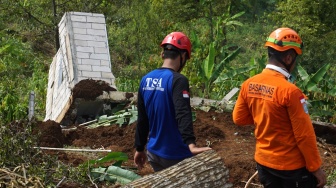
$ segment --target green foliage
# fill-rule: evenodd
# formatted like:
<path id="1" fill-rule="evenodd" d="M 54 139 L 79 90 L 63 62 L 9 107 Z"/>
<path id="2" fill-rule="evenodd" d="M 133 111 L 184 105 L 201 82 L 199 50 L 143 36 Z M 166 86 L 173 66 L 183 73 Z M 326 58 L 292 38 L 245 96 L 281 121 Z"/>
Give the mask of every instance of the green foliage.
<path id="1" fill-rule="evenodd" d="M 315 74 L 309 75 L 303 67 L 299 65 L 297 67 L 297 75 L 299 78 L 296 84 L 299 88 L 303 90 L 304 93 L 308 94 L 310 105 L 311 103 L 310 113 L 313 118 L 316 119 L 327 122 L 333 122 L 336 120 L 332 118 L 335 116 L 336 107 L 335 104 L 336 99 L 335 86 L 335 80 L 331 79 L 331 75 L 327 74 L 331 64 L 324 64 Z"/>
<path id="2" fill-rule="evenodd" d="M 257 74 L 261 72 L 264 67 L 264 65 L 266 61 L 266 57 L 264 56 L 260 58 L 251 58 L 249 64 L 246 64 L 239 67 L 234 66 L 230 66 L 229 64 L 226 65 L 224 70 L 222 74 L 220 74 L 214 82 L 217 86 L 219 86 L 217 90 L 216 89 L 216 93 L 228 93 L 232 89 L 236 87 L 240 89 L 240 85 L 248 78 Z"/>
<path id="3" fill-rule="evenodd" d="M 106 168 L 101 167 L 92 169 L 91 174 L 94 180 L 105 181 L 107 181 L 113 183 L 118 183 L 124 185 L 133 181 L 142 177 L 133 172 L 128 170 L 123 169 L 119 167 L 114 166 L 110 166 Z"/>
<path id="4" fill-rule="evenodd" d="M 90 169 L 90 174 L 93 178 L 93 180 L 103 181 L 107 181 L 113 183 L 115 183 L 126 184 L 142 177 L 138 175 L 131 171 L 121 168 L 121 166 L 122 162 L 127 161 L 128 158 L 126 154 L 121 152 L 110 152 L 110 153 L 105 156 L 105 157 L 95 160 L 91 160 L 85 165 L 88 165 Z M 113 162 L 115 163 L 105 168 L 103 164 Z M 92 166 L 98 166 L 96 165 L 100 166 L 97 168 L 92 168 Z"/>
<path id="5" fill-rule="evenodd" d="M 290 27 L 297 31 L 303 40 L 305 46 L 303 51 L 302 64 L 309 74 L 310 73 L 316 72 L 322 62 L 331 62 L 333 61 L 336 50 L 334 43 L 336 36 L 336 25 L 334 21 L 336 14 L 334 10 L 336 6 L 336 1 L 332 0 L 318 1 L 320 0 L 298 0 L 296 1 L 281 1 L 277 6 L 277 10 L 268 15 L 272 22 L 279 27 Z"/>
<path id="6" fill-rule="evenodd" d="M 328 175 L 327 179 L 328 185 L 333 185 L 331 184 L 335 185 L 336 181 L 336 169 L 335 169 Z"/>
<path id="7" fill-rule="evenodd" d="M 15 38 L 7 35 L 0 31 L 0 73 L 1 77 L 0 84 L 0 117 L 2 122 L 6 123 L 15 120 L 27 118 L 28 104 L 28 99 L 30 91 L 34 91 L 36 94 L 36 111 L 37 115 L 41 114 L 44 110 L 46 93 L 45 85 L 47 84 L 47 74 L 45 71 L 45 66 L 43 60 L 34 55 L 28 45 L 25 44 L 19 41 Z"/>
<path id="8" fill-rule="evenodd" d="M 34 161 L 34 155 L 38 152 L 32 149 L 32 145 L 37 141 L 32 137 L 30 137 L 32 125 L 26 126 L 26 122 L 18 121 L 17 122 L 13 122 L 7 126 L 3 125 L 0 126 L 0 145 L 2 149 L 0 151 L 0 166 L 19 166 L 27 161 Z"/>
<path id="9" fill-rule="evenodd" d="M 117 164 L 119 164 L 121 162 L 127 161 L 128 158 L 126 154 L 121 152 L 111 152 L 109 153 L 105 156 L 96 160 L 89 160 L 87 164 L 90 165 L 102 165 L 107 162 L 113 161 L 115 162 L 114 165 Z M 120 165 L 116 165 L 119 166 L 120 168 Z"/>
<path id="10" fill-rule="evenodd" d="M 190 36 L 193 43 L 193 50 L 195 51 L 192 64 L 195 65 L 193 69 L 185 68 L 188 70 L 187 74 L 191 79 L 192 85 L 195 81 L 198 86 L 199 91 L 197 92 L 198 96 L 202 96 L 206 98 L 210 98 L 210 94 L 214 88 L 215 91 L 217 87 L 213 85 L 214 82 L 217 78 L 223 71 L 226 65 L 231 61 L 237 56 L 239 52 L 239 48 L 236 47 L 230 50 L 231 45 L 227 45 L 227 36 L 226 32 L 228 27 L 241 26 L 242 24 L 236 19 L 245 13 L 241 12 L 232 16 L 229 14 L 230 8 L 228 6 L 228 10 L 223 14 L 217 17 L 212 16 L 210 20 L 215 20 L 215 24 L 210 24 L 211 31 L 210 36 L 210 42 L 208 47 L 203 41 L 201 41 L 194 31 Z M 211 8 L 211 1 L 204 1 L 203 4 L 207 4 Z M 205 47 L 209 49 L 208 51 L 204 51 Z M 203 54 L 207 54 L 206 58 Z M 197 76 L 193 77 L 195 73 Z"/>
<path id="11" fill-rule="evenodd" d="M 321 88 L 318 88 L 319 86 L 320 81 L 322 81 L 328 70 L 330 66 L 330 64 L 325 64 L 315 73 L 311 75 L 307 75 L 309 74 L 304 70 L 302 66 L 298 65 L 297 67 L 299 75 L 301 79 L 296 84 L 302 89 L 309 92 L 312 91 L 321 91 Z"/>
<path id="12" fill-rule="evenodd" d="M 91 124 L 85 127 L 89 128 L 96 128 L 102 126 L 108 126 L 118 124 L 120 127 L 124 125 L 129 125 L 133 123 L 137 120 L 137 109 L 135 105 L 133 105 L 129 108 L 127 108 L 123 110 L 118 111 L 114 113 L 110 116 L 106 115 L 100 116 L 97 121 L 97 123 L 96 123 Z"/>
<path id="13" fill-rule="evenodd" d="M 70 167 L 61 163 L 57 162 L 56 158 L 48 155 L 44 155 L 41 151 L 33 147 L 38 145 L 37 142 L 39 134 L 36 130 L 37 122 L 34 120 L 28 123 L 29 122 L 21 120 L 19 121 L 14 121 L 9 124 L 4 125 L 0 124 L 0 147 L 2 148 L 0 151 L 0 164 L 1 168 L 5 168 L 4 167 L 10 171 L 22 166 L 25 170 L 25 174 L 28 179 L 38 179 L 42 185 L 51 186 L 55 185 L 63 176 L 69 176 L 69 178 L 73 178 L 78 181 L 89 182 L 86 178 L 82 178 L 78 175 L 81 171 L 75 168 Z M 1 186 L 4 183 L 9 186 L 12 186 L 10 179 L 7 183 L 5 182 L 1 182 Z"/>
<path id="14" fill-rule="evenodd" d="M 205 90 L 203 91 L 205 95 L 206 98 L 209 98 L 209 93 L 211 92 L 211 88 L 210 88 L 215 80 L 218 78 L 223 71 L 225 67 L 225 63 L 226 65 L 229 61 L 237 56 L 239 52 L 239 49 L 235 50 L 232 54 L 230 54 L 226 57 L 218 64 L 215 67 L 215 53 L 214 44 L 212 43 L 209 48 L 209 54 L 201 68 L 203 74 L 203 80 L 205 84 Z"/>
<path id="15" fill-rule="evenodd" d="M 127 66 L 123 66 L 123 68 L 119 67 L 117 68 L 116 66 L 116 69 L 121 69 L 121 70 L 115 73 L 116 80 L 115 81 L 116 86 L 119 91 L 130 92 L 137 92 L 142 75 L 143 76 L 149 71 L 153 69 L 157 68 L 161 66 L 161 59 L 158 60 L 154 57 L 150 57 L 149 61 L 144 62 L 142 63 L 146 65 L 145 66 L 139 67 L 135 65 L 131 66 L 131 65 Z"/>
<path id="16" fill-rule="evenodd" d="M 31 134 L 32 124 L 20 125 L 18 119 L 27 119 L 28 94 L 32 91 L 36 93 L 35 108 L 36 119 L 44 119 L 47 78 L 49 65 L 57 49 L 56 44 L 58 40 L 57 25 L 65 12 L 72 11 L 101 13 L 105 15 L 113 72 L 116 77 L 116 84 L 119 91 L 136 92 L 141 78 L 148 71 L 161 66 L 160 42 L 170 31 L 182 31 L 190 37 L 193 45 L 191 58 L 182 73 L 189 77 L 192 95 L 197 96 L 205 95 L 212 99 L 220 99 L 234 87 L 239 87 L 244 80 L 260 72 L 266 64 L 264 42 L 270 32 L 279 27 L 291 27 L 300 33 L 305 45 L 297 78 L 297 84 L 309 97 L 310 111 L 314 119 L 336 123 L 335 103 L 336 67 L 334 61 L 336 35 L 335 12 L 336 0 L 313 0 L 283 1 L 277 0 L 249 0 L 233 1 L 211 0 L 192 1 L 184 0 L 169 1 L 157 0 L 78 0 L 74 1 L 58 0 L 51 1 L 45 0 L 1 0 L 0 5 L 0 58 L 0 147 L 0 165 L 13 169 L 22 164 L 29 166 L 27 174 L 40 177 L 46 186 L 54 187 L 63 176 L 80 182 L 84 185 L 90 184 L 87 175 L 87 166 L 81 164 L 77 169 L 61 163 L 56 164 L 55 159 L 41 156 L 41 152 L 32 148 L 36 140 Z M 335 180 L 335 172 L 328 177 Z M 103 171 L 116 171 L 107 167 Z M 114 163 L 120 168 L 121 161 Z M 12 122 L 10 126 L 4 126 L 7 122 Z M 133 115 L 128 121 L 135 120 Z"/>

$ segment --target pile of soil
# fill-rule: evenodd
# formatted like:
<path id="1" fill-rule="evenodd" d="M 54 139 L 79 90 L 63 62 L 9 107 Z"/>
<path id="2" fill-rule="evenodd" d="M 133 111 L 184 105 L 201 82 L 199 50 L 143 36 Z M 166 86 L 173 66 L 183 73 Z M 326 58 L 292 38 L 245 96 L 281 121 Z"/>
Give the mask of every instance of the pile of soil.
<path id="1" fill-rule="evenodd" d="M 195 110 L 196 118 L 194 125 L 194 131 L 197 139 L 196 144 L 201 147 L 204 146 L 209 146 L 214 149 L 224 162 L 225 166 L 230 170 L 230 181 L 235 188 L 244 187 L 249 178 L 255 173 L 256 167 L 254 159 L 255 146 L 254 129 L 252 126 L 237 126 L 233 123 L 231 113 L 227 112 L 217 112 L 213 110 L 207 112 L 200 110 Z M 72 130 L 66 131 L 62 130 L 60 124 L 52 121 L 45 121 L 39 125 L 42 135 L 40 136 L 39 143 L 41 147 L 62 147 L 67 146 L 79 148 L 86 148 L 96 149 L 101 148 L 119 152 L 127 153 L 129 160 L 122 166 L 135 167 L 133 162 L 134 152 L 134 139 L 136 122 L 130 125 L 122 126 L 115 125 L 98 127 L 93 129 L 89 129 L 84 126 L 78 126 L 74 125 Z M 85 80 L 78 83 L 74 89 L 74 98 L 78 98 L 93 99 L 102 94 L 103 91 L 111 91 L 114 89 L 101 81 Z M 324 163 L 322 168 L 329 174 L 335 169 L 336 159 L 336 145 L 325 142 L 324 134 L 318 136 L 320 142 L 318 144 L 320 153 Z M 74 166 L 78 165 L 88 160 L 96 159 L 107 154 L 100 153 L 95 155 L 87 154 L 81 154 L 74 152 L 61 152 L 51 152 L 51 154 L 58 156 L 58 159 L 67 164 Z M 145 168 L 136 172 L 141 176 L 154 173 L 149 164 L 145 164 Z M 257 176 L 252 181 L 251 187 L 261 187 Z M 60 187 L 66 188 L 74 186 L 64 183 Z"/>
<path id="2" fill-rule="evenodd" d="M 249 178 L 255 173 L 256 169 L 253 157 L 255 149 L 255 140 L 253 134 L 254 128 L 251 126 L 240 127 L 233 124 L 231 113 L 225 112 L 220 113 L 213 111 L 205 112 L 200 110 L 196 110 L 196 120 L 194 123 L 194 131 L 197 138 L 196 142 L 198 146 L 205 146 L 210 145 L 218 154 L 223 160 L 225 165 L 230 171 L 230 181 L 234 187 L 244 187 Z M 40 127 L 43 132 L 41 139 L 40 146 L 49 147 L 61 147 L 65 145 L 78 148 L 89 148 L 96 149 L 101 148 L 126 153 L 130 159 L 123 166 L 134 167 L 133 159 L 135 150 L 133 149 L 135 129 L 136 123 L 121 127 L 114 125 L 89 129 L 85 127 L 79 127 L 75 130 L 65 131 L 60 135 L 61 129 L 57 123 L 43 122 Z M 336 146 L 331 144 L 323 143 L 319 143 L 319 149 L 324 161 L 323 168 L 328 174 L 335 168 L 336 160 Z M 91 159 L 98 159 L 98 157 L 94 158 L 89 158 L 93 155 L 82 155 L 72 152 L 57 152 L 59 159 L 65 163 L 73 165 L 77 165 Z M 136 173 L 142 176 L 153 172 L 148 163 L 145 168 Z M 252 182 L 257 188 L 260 184 L 256 176 Z"/>
<path id="3" fill-rule="evenodd" d="M 101 80 L 85 79 L 86 80 L 82 80 L 76 84 L 72 91 L 74 99 L 75 98 L 81 98 L 89 100 L 93 100 L 99 96 L 103 94 L 103 91 L 116 91 L 116 89 L 112 87 L 106 82 Z"/>

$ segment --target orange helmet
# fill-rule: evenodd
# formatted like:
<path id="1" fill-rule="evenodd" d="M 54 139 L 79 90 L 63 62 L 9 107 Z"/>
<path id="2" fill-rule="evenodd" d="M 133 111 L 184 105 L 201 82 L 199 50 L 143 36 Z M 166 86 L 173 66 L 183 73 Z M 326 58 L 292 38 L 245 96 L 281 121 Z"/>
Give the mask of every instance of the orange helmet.
<path id="1" fill-rule="evenodd" d="M 294 49 L 295 50 L 297 54 L 301 55 L 302 53 L 303 43 L 299 35 L 293 30 L 289 28 L 278 28 L 270 34 L 266 41 L 265 46 L 271 47 L 278 51 L 285 51 L 290 49 Z"/>
<path id="2" fill-rule="evenodd" d="M 191 56 L 191 43 L 189 39 L 184 33 L 180 32 L 173 32 L 169 34 L 168 34 L 164 39 L 161 44 L 161 47 L 163 47 L 168 44 L 170 44 L 181 50 L 186 50 L 188 53 L 188 60 Z"/>

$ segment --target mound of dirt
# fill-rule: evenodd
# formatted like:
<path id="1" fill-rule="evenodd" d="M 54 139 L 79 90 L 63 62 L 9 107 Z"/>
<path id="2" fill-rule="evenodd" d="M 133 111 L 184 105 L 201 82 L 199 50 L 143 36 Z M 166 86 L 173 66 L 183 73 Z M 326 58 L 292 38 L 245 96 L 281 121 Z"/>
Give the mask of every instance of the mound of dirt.
<path id="1" fill-rule="evenodd" d="M 254 129 L 252 126 L 236 126 L 232 120 L 232 116 L 230 112 L 219 112 L 213 111 L 206 112 L 199 110 L 195 110 L 196 118 L 194 125 L 194 130 L 196 138 L 196 144 L 201 147 L 206 146 L 212 147 L 223 160 L 225 165 L 230 171 L 230 181 L 234 187 L 244 187 L 249 178 L 255 173 L 256 167 L 254 159 L 255 146 Z M 65 146 L 88 149 L 108 149 L 112 151 L 125 152 L 128 156 L 129 160 L 122 165 L 130 167 L 135 167 L 133 162 L 134 152 L 134 139 L 136 122 L 130 125 L 122 126 L 117 125 L 103 126 L 92 129 L 89 129 L 84 126 L 79 126 L 75 123 L 65 127 L 67 129 L 62 129 L 60 124 L 49 120 L 38 125 L 38 129 L 42 133 L 39 138 L 39 146 L 44 147 L 52 147 L 61 148 Z M 77 84 L 73 90 L 73 99 L 92 100 L 103 94 L 103 91 L 112 91 L 116 90 L 103 81 L 90 80 L 83 80 Z M 316 131 L 319 142 L 319 149 L 324 162 L 323 168 L 328 175 L 335 169 L 336 159 L 336 145 L 325 142 L 334 136 L 330 136 L 332 132 L 317 126 Z M 50 155 L 56 155 L 60 161 L 73 166 L 76 166 L 88 160 L 97 159 L 107 154 L 105 153 L 89 153 L 85 154 L 76 152 L 72 152 L 56 151 L 58 152 L 44 151 Z M 138 174 L 142 176 L 153 173 L 153 171 L 148 162 L 143 169 L 137 171 Z M 77 110 L 73 104 L 65 117 L 71 120 L 72 112 Z M 252 181 L 252 187 L 261 187 L 257 176 Z M 67 188 L 77 186 L 72 183 L 64 182 L 60 187 Z M 68 121 L 73 123 L 74 121 Z"/>
<path id="2" fill-rule="evenodd" d="M 255 149 L 255 139 L 253 135 L 254 130 L 252 126 L 239 127 L 233 123 L 231 113 L 225 112 L 219 113 L 214 111 L 206 112 L 200 110 L 196 110 L 196 119 L 194 123 L 194 131 L 197 138 L 196 142 L 198 146 L 209 146 L 213 148 L 223 160 L 225 165 L 230 171 L 230 181 L 235 188 L 244 187 L 249 178 L 254 174 L 256 170 L 255 163 L 253 158 Z M 57 124 L 49 122 L 45 122 L 41 127 L 42 132 L 40 146 L 49 147 L 60 147 L 62 143 L 72 147 L 98 149 L 96 148 L 110 149 L 113 151 L 125 152 L 130 159 L 123 165 L 129 167 L 134 167 L 133 157 L 135 151 L 133 147 L 135 130 L 136 123 L 121 127 L 114 125 L 89 129 L 83 126 L 67 131 L 62 130 Z M 57 155 L 59 160 L 72 165 L 77 165 L 91 159 L 96 159 L 107 154 L 102 153 L 94 155 L 92 154 L 81 154 L 74 152 L 54 152 L 53 155 Z M 331 144 L 323 143 L 319 143 L 319 149 L 324 162 L 323 168 L 328 175 L 335 168 L 336 160 L 336 146 Z M 136 172 L 142 176 L 153 172 L 149 164 L 146 164 L 144 169 Z M 254 177 L 251 187 L 261 187 L 257 177 Z M 68 188 L 67 184 L 63 184 L 61 187 Z"/>
<path id="3" fill-rule="evenodd" d="M 63 148 L 64 145 L 66 141 L 61 129 L 60 124 L 54 121 L 49 120 L 44 122 L 39 123 L 33 133 L 34 134 L 41 134 L 39 137 L 38 142 L 39 146 L 44 146 L 58 148 Z"/>
<path id="4" fill-rule="evenodd" d="M 103 94 L 103 91 L 116 91 L 116 89 L 112 87 L 106 82 L 101 80 L 85 79 L 86 80 L 81 80 L 81 81 L 77 83 L 73 89 L 73 95 L 74 99 L 78 98 L 82 98 L 88 100 L 93 100 L 97 98 L 99 96 Z"/>

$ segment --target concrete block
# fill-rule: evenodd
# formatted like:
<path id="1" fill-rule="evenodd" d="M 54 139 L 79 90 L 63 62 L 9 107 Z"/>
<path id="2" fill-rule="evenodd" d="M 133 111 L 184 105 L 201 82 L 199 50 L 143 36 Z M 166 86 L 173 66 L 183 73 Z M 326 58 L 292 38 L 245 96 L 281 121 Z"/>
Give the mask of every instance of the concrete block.
<path id="1" fill-rule="evenodd" d="M 92 38 L 93 41 L 102 41 L 107 42 L 107 37 L 105 34 L 104 36 L 102 35 L 103 36 L 93 35 Z"/>
<path id="2" fill-rule="evenodd" d="M 78 65 L 78 70 L 81 71 L 92 71 L 93 70 L 91 65 Z"/>
<path id="3" fill-rule="evenodd" d="M 108 52 L 108 48 L 104 47 L 95 47 L 94 49 L 94 53 L 97 54 L 107 54 Z"/>
<path id="4" fill-rule="evenodd" d="M 93 59 L 105 60 L 109 60 L 109 58 L 108 54 L 96 54 L 92 53 L 91 55 L 90 53 L 90 58 Z"/>
<path id="5" fill-rule="evenodd" d="M 106 17 L 102 14 L 96 13 L 92 13 L 92 16 L 97 17 L 101 17 L 105 18 Z"/>
<path id="6" fill-rule="evenodd" d="M 87 20 L 87 16 L 82 15 L 78 15 L 72 14 L 71 17 L 71 21 L 75 22 L 73 21 L 80 22 L 86 22 Z"/>
<path id="7" fill-rule="evenodd" d="M 90 23 L 76 22 L 72 22 L 73 29 L 74 28 L 80 28 L 91 29 L 92 28 L 92 24 Z"/>
<path id="8" fill-rule="evenodd" d="M 64 21 L 59 22 L 58 26 L 59 32 L 62 28 L 63 30 L 65 26 L 66 28 L 65 22 L 66 24 L 66 19 L 62 20 Z M 63 18 L 64 18 L 64 17 L 63 16 Z"/>
<path id="9" fill-rule="evenodd" d="M 92 71 L 108 72 L 111 72 L 111 69 L 109 67 L 97 66 L 92 66 Z"/>
<path id="10" fill-rule="evenodd" d="M 83 28 L 73 28 L 73 32 L 76 34 L 87 34 L 87 29 Z"/>
<path id="11" fill-rule="evenodd" d="M 103 42 L 91 41 L 86 42 L 88 43 L 88 46 L 91 46 L 95 48 L 98 47 L 105 47 L 108 45 L 106 43 L 102 41 Z"/>
<path id="12" fill-rule="evenodd" d="M 109 61 L 105 60 L 101 60 L 100 65 L 102 66 L 106 66 L 111 67 L 111 63 Z"/>
<path id="13" fill-rule="evenodd" d="M 92 29 L 95 29 L 106 30 L 106 24 L 92 23 Z"/>
<path id="14" fill-rule="evenodd" d="M 76 15 L 89 16 L 93 16 L 93 13 L 81 12 L 70 12 L 71 15 Z"/>
<path id="15" fill-rule="evenodd" d="M 66 45 L 62 45 L 60 48 L 62 52 L 65 52 L 66 50 Z"/>
<path id="16" fill-rule="evenodd" d="M 64 33 L 62 32 L 66 31 L 64 22 L 62 25 L 61 23 L 58 27 L 58 30 L 59 34 Z"/>
<path id="17" fill-rule="evenodd" d="M 105 23 L 105 18 L 103 17 L 97 16 L 99 17 L 93 16 L 95 17 L 91 16 L 88 16 L 87 18 L 87 22 L 100 23 Z"/>
<path id="18" fill-rule="evenodd" d="M 114 79 L 115 78 L 113 74 L 111 73 L 113 72 L 102 72 L 102 77 L 105 78 L 111 79 L 112 77 Z"/>
<path id="19" fill-rule="evenodd" d="M 91 78 L 92 77 L 101 78 L 101 72 L 86 71 L 82 71 L 82 76 L 85 77 Z"/>
<path id="20" fill-rule="evenodd" d="M 88 64 L 93 66 L 96 65 L 96 66 L 100 65 L 100 60 L 88 59 L 82 59 L 81 64 L 85 65 Z"/>
<path id="21" fill-rule="evenodd" d="M 77 52 L 77 58 L 85 59 L 89 59 L 90 58 L 90 54 L 92 53 L 84 52 Z"/>
<path id="22" fill-rule="evenodd" d="M 88 47 L 89 45 L 88 46 L 88 41 L 82 40 L 73 40 L 75 41 L 75 45 L 77 46 Z"/>
<path id="23" fill-rule="evenodd" d="M 74 34 L 74 39 L 77 40 L 83 40 L 85 41 L 92 40 L 90 41 L 94 40 L 93 36 L 89 34 L 84 34 L 86 35 L 82 34 Z"/>
<path id="24" fill-rule="evenodd" d="M 94 51 L 93 47 L 88 47 L 76 46 L 77 53 L 78 52 L 89 52 L 93 53 Z"/>
<path id="25" fill-rule="evenodd" d="M 106 36 L 106 30 L 91 29 L 87 29 L 87 34 L 95 35 L 100 36 Z"/>

